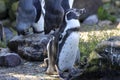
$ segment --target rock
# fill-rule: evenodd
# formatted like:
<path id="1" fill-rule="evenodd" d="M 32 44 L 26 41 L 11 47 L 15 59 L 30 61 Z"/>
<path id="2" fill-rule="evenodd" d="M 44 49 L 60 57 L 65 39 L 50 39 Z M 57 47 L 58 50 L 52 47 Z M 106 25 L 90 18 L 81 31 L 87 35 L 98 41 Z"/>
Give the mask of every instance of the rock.
<path id="1" fill-rule="evenodd" d="M 120 36 L 115 36 L 113 37 L 112 37 L 107 40 L 103 41 L 97 45 L 97 47 L 95 49 L 96 52 L 105 59 L 112 64 L 109 65 L 115 66 L 119 66 L 120 69 Z"/>
<path id="2" fill-rule="evenodd" d="M 101 5 L 102 7 L 102 0 L 93 0 L 95 1 L 91 0 L 74 0 L 74 2 L 73 7 L 76 8 L 80 8 L 78 9 L 83 8 L 87 9 L 86 10 L 86 15 L 85 13 L 82 17 L 81 15 L 80 19 L 82 21 L 84 20 L 91 15 L 97 14 L 98 9 Z"/>
<path id="3" fill-rule="evenodd" d="M 83 23 L 89 25 L 93 25 L 98 23 L 98 19 L 97 15 L 92 15 L 90 16 L 83 21 Z"/>
<path id="4" fill-rule="evenodd" d="M 20 35 L 22 36 L 16 36 L 11 40 L 10 41 L 8 44 L 9 49 L 12 51 L 16 52 L 17 53 L 23 58 L 27 60 L 34 61 L 43 61 L 44 59 L 47 55 L 46 50 L 47 44 L 49 40 L 51 37 L 50 35 L 38 34 L 31 34 L 24 36 Z"/>
<path id="5" fill-rule="evenodd" d="M 1 48 L 0 51 L 0 66 L 9 67 L 13 67 L 17 66 L 21 64 L 21 59 L 19 55 L 15 53 L 9 53 L 11 52 L 7 49 L 5 49 Z"/>
<path id="6" fill-rule="evenodd" d="M 80 79 L 85 80 L 89 80 L 87 79 L 92 80 L 119 80 L 120 74 L 120 36 L 114 36 L 116 37 L 112 37 L 107 40 L 103 41 L 96 46 L 95 50 L 91 52 L 86 65 L 83 69 L 84 69 L 83 73 L 79 76 L 78 76 L 74 79 L 72 80 L 78 80 Z"/>
<path id="7" fill-rule="evenodd" d="M 1 22 L 0 24 L 0 28 L 1 26 L 0 31 L 0 35 L 1 41 L 3 38 L 5 42 L 8 42 L 11 38 L 12 40 L 12 38 L 14 35 L 13 31 L 8 27 L 4 27 Z"/>
<path id="8" fill-rule="evenodd" d="M 0 19 L 3 19 L 7 17 L 7 8 L 4 1 L 0 0 Z"/>
<path id="9" fill-rule="evenodd" d="M 13 38 L 14 34 L 12 30 L 8 27 L 4 27 L 4 30 L 6 38 L 6 42 L 7 42 L 11 39 Z"/>

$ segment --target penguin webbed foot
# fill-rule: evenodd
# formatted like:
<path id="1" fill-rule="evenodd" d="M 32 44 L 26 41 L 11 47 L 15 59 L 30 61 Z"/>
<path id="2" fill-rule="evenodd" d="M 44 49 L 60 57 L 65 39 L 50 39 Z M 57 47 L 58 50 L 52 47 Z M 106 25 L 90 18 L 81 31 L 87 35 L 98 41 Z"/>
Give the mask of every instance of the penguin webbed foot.
<path id="1" fill-rule="evenodd" d="M 82 72 L 83 71 L 77 68 L 74 68 L 72 69 L 68 72 L 63 72 L 59 73 L 60 78 L 64 80 L 70 80 L 76 77 L 81 75 Z"/>
<path id="2" fill-rule="evenodd" d="M 81 75 L 83 71 L 83 70 L 77 68 L 73 68 L 73 70 L 72 68 L 68 76 L 68 80 L 69 80 Z"/>

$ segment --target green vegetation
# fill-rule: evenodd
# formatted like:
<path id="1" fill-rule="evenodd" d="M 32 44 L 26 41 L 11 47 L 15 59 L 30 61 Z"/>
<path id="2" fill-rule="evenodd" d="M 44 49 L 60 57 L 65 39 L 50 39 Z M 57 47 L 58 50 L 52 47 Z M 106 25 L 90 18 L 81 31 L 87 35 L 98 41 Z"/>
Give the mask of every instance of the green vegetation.
<path id="1" fill-rule="evenodd" d="M 93 51 L 94 51 L 95 48 L 97 44 L 103 40 L 105 40 L 111 37 L 112 36 L 120 36 L 120 34 L 119 29 L 114 29 L 108 30 L 110 29 L 103 29 L 105 30 L 101 30 L 97 31 L 99 30 L 94 30 L 86 32 L 81 32 L 81 37 L 79 47 L 80 45 L 81 58 L 82 60 L 83 56 L 87 56 L 87 57 L 91 55 L 89 54 Z"/>
<path id="2" fill-rule="evenodd" d="M 106 20 L 107 19 L 113 22 L 117 21 L 116 20 L 116 17 L 112 15 L 110 13 L 109 14 L 107 10 L 106 10 L 102 7 L 100 7 L 98 10 L 98 18 L 101 20 Z"/>

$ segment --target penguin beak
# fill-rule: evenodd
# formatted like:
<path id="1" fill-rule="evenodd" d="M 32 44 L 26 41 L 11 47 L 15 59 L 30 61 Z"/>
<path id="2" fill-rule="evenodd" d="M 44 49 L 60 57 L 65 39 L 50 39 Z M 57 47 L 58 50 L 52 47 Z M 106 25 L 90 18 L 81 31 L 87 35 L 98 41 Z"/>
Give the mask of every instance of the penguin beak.
<path id="1" fill-rule="evenodd" d="M 82 14 L 86 13 L 86 9 L 84 7 L 83 9 L 79 9 L 79 13 Z"/>
<path id="2" fill-rule="evenodd" d="M 80 9 L 76 9 L 76 14 L 79 18 L 83 13 L 84 15 L 86 13 L 86 9 L 84 8 Z"/>

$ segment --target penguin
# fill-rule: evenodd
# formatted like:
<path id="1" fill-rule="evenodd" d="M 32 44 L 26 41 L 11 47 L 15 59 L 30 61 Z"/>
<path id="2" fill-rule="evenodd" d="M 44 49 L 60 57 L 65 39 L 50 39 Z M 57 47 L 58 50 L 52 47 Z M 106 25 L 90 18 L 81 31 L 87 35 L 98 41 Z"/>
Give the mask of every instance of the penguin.
<path id="1" fill-rule="evenodd" d="M 42 6 L 43 8 L 44 4 L 44 0 L 39 1 L 41 0 L 28 0 L 30 1 L 26 0 L 20 0 L 19 2 L 18 9 L 18 13 L 16 17 L 16 29 L 18 33 L 18 35 L 25 35 L 30 33 L 29 30 L 31 27 L 33 29 L 33 33 L 40 33 L 44 31 L 44 16 L 45 12 L 41 10 L 43 10 Z"/>
<path id="2" fill-rule="evenodd" d="M 79 61 L 80 57 L 80 53 L 79 49 L 78 45 L 79 47 L 80 31 L 79 33 L 80 25 L 79 20 L 78 20 L 80 16 L 84 13 L 85 13 L 85 9 L 77 9 L 71 8 L 73 9 L 69 9 L 66 13 L 65 16 L 65 20 L 63 21 L 66 21 L 62 23 L 64 23 L 60 28 L 59 30 L 55 32 L 53 37 L 50 40 L 47 46 L 48 56 L 48 67 L 46 73 L 50 74 L 54 74 L 53 72 L 57 71 L 57 72 L 60 76 L 62 78 L 66 78 L 63 73 L 65 73 L 63 72 L 67 70 L 69 71 L 69 75 L 67 77 L 68 79 L 70 75 L 74 73 L 75 72 L 77 72 L 75 67 L 74 68 L 75 61 Z"/>
<path id="3" fill-rule="evenodd" d="M 45 0 L 45 14 L 44 18 L 45 22 L 44 28 L 45 34 L 48 34 L 52 31 L 50 30 L 54 30 L 54 32 L 56 28 L 59 28 L 63 20 L 64 14 L 64 10 L 62 6 L 61 7 L 62 1 L 65 1 L 63 0 Z"/>
<path id="4" fill-rule="evenodd" d="M 57 63 L 57 65 L 59 72 L 60 77 L 65 78 L 69 78 L 78 74 L 76 73 L 79 73 L 79 69 L 78 69 L 75 67 L 74 66 L 76 61 L 79 61 L 80 57 L 79 45 L 80 35 L 80 26 L 79 17 L 86 12 L 84 8 L 83 9 L 79 9 L 74 8 L 70 9 L 66 12 L 65 17 L 65 19 L 66 25 L 61 27 L 63 28 L 61 32 L 62 38 L 59 42 L 59 50 L 57 60 L 58 58 Z M 69 73 L 67 77 L 63 75 L 64 71 L 66 71 L 66 69 Z"/>
<path id="5" fill-rule="evenodd" d="M 72 8 L 72 6 L 74 2 L 74 0 L 45 0 L 45 13 L 46 11 L 44 18 L 45 25 L 44 26 L 44 30 L 45 34 L 49 34 L 51 31 L 55 31 L 56 29 L 60 28 L 61 24 L 62 25 L 64 18 L 64 12 L 65 14 L 67 10 L 71 8 Z"/>
<path id="6" fill-rule="evenodd" d="M 47 74 L 51 75 L 57 73 L 55 72 L 59 70 L 57 70 L 56 62 L 57 58 L 57 54 L 59 47 L 59 43 L 58 43 L 61 38 L 60 35 L 59 30 L 58 30 L 54 31 L 54 32 L 49 35 L 51 35 L 51 39 L 49 41 L 47 45 L 47 52 L 48 58 L 44 59 L 44 63 L 47 64 L 47 68 L 46 73 Z"/>

